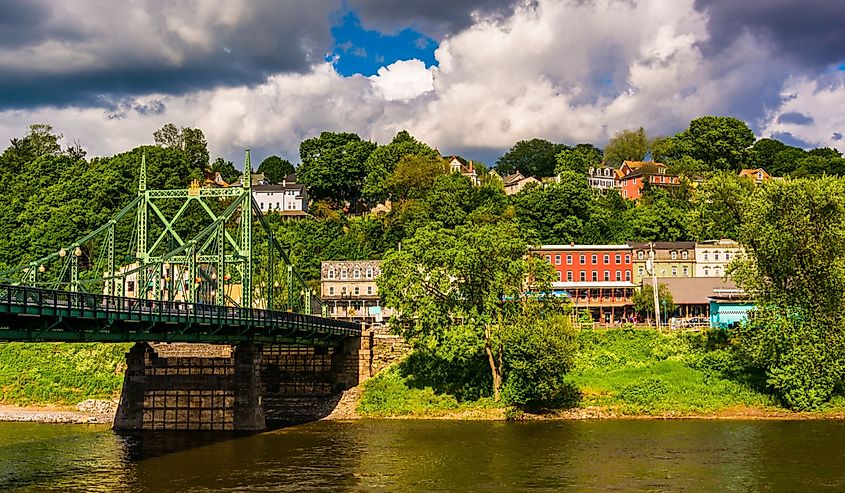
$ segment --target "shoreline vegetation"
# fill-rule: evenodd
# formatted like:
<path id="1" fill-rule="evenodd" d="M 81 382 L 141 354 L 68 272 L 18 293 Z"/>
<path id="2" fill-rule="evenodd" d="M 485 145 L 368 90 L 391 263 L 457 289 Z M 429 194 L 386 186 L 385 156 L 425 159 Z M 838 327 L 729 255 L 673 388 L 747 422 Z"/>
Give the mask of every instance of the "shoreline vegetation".
<path id="1" fill-rule="evenodd" d="M 740 370 L 729 349 L 724 332 L 661 334 L 652 329 L 615 328 L 584 330 L 577 333 L 578 348 L 574 367 L 567 375 L 567 381 L 576 392 L 568 406 L 560 409 L 520 411 L 486 397 L 459 399 L 430 379 L 418 374 L 424 362 L 409 356 L 353 390 L 358 397 L 345 404 L 351 409 L 328 419 L 402 419 L 509 420 L 660 419 L 773 419 L 778 420 L 845 419 L 845 396 L 837 395 L 822 407 L 812 411 L 790 411 Z M 110 423 L 115 409 L 96 409 L 97 402 L 114 401 L 119 396 L 126 344 L 0 343 L 0 421 L 29 421 L 51 423 Z M 77 407 L 78 401 L 95 402 L 87 406 Z"/>

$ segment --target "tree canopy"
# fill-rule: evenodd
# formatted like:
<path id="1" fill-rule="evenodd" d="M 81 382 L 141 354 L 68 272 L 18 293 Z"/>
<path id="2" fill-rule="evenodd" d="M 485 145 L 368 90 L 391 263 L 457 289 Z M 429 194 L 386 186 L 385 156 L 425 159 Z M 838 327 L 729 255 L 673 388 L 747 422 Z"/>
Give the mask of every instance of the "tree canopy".
<path id="1" fill-rule="evenodd" d="M 324 199 L 338 201 L 346 201 L 353 205 L 361 196 L 361 191 L 366 173 L 365 162 L 376 148 L 376 144 L 363 140 L 355 133 L 335 132 L 322 132 L 320 136 L 304 140 L 300 145 L 301 164 L 298 171 L 297 179 L 308 186 L 309 192 L 315 200 Z"/>
<path id="2" fill-rule="evenodd" d="M 626 160 L 633 161 L 643 161 L 650 151 L 651 147 L 649 139 L 644 129 L 641 127 L 635 130 L 625 130 L 618 132 L 611 137 L 605 147 L 603 156 L 605 164 L 612 167 L 617 168 Z"/>
<path id="3" fill-rule="evenodd" d="M 568 147 L 562 144 L 556 144 L 543 139 L 535 139 L 519 141 L 497 160 L 495 168 L 500 174 L 510 174 L 518 171 L 525 176 L 548 177 L 555 175 L 556 155 Z"/>
<path id="4" fill-rule="evenodd" d="M 257 172 L 261 173 L 272 183 L 281 183 L 286 176 L 294 173 L 295 169 L 293 165 L 287 160 L 280 158 L 279 156 L 271 155 L 264 159 L 258 167 Z"/>

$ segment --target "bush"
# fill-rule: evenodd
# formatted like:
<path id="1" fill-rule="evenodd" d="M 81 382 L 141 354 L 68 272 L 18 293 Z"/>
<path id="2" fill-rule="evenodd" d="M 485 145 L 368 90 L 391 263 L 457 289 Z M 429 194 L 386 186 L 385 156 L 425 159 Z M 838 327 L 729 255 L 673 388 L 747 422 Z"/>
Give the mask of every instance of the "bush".
<path id="1" fill-rule="evenodd" d="M 576 333 L 567 316 L 560 314 L 548 314 L 544 316 L 528 312 L 506 327 L 503 335 L 505 375 L 502 391 L 503 400 L 513 406 L 523 409 L 533 409 L 572 406 L 577 403 L 579 395 L 577 390 L 566 381 L 566 373 L 574 367 L 577 348 Z"/>

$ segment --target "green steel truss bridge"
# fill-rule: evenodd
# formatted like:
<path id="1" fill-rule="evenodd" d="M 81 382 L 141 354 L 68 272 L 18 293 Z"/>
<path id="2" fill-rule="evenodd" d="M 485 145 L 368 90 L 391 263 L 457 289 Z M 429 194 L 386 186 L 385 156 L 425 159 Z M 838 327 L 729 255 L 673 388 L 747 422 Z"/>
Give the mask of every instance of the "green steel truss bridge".
<path id="1" fill-rule="evenodd" d="M 359 325 L 327 318 L 324 305 L 294 267 L 252 196 L 250 157 L 247 150 L 241 187 L 203 188 L 195 181 L 187 189 L 157 190 L 147 188 L 146 160 L 142 157 L 137 197 L 107 222 L 71 244 L 58 245 L 54 251 L 0 272 L 0 340 L 199 342 L 230 343 L 258 342 L 333 345 L 360 333 Z"/>

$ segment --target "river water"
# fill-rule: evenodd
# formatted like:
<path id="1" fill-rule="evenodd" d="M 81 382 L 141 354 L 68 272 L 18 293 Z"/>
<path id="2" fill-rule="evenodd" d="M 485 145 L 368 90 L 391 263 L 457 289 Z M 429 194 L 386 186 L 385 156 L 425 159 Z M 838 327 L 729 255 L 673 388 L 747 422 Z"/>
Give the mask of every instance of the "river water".
<path id="1" fill-rule="evenodd" d="M 494 491 L 693 491 L 697 492 L 762 491 L 845 491 L 845 421 L 827 421 L 600 420 L 584 421 L 511 423 L 442 421 L 386 421 L 318 422 L 249 435 L 231 435 L 186 433 L 120 435 L 103 426 L 0 423 L 0 491 L 129 491 L 158 492 L 249 491 L 394 491 L 398 492 L 439 491 L 481 492 Z"/>

